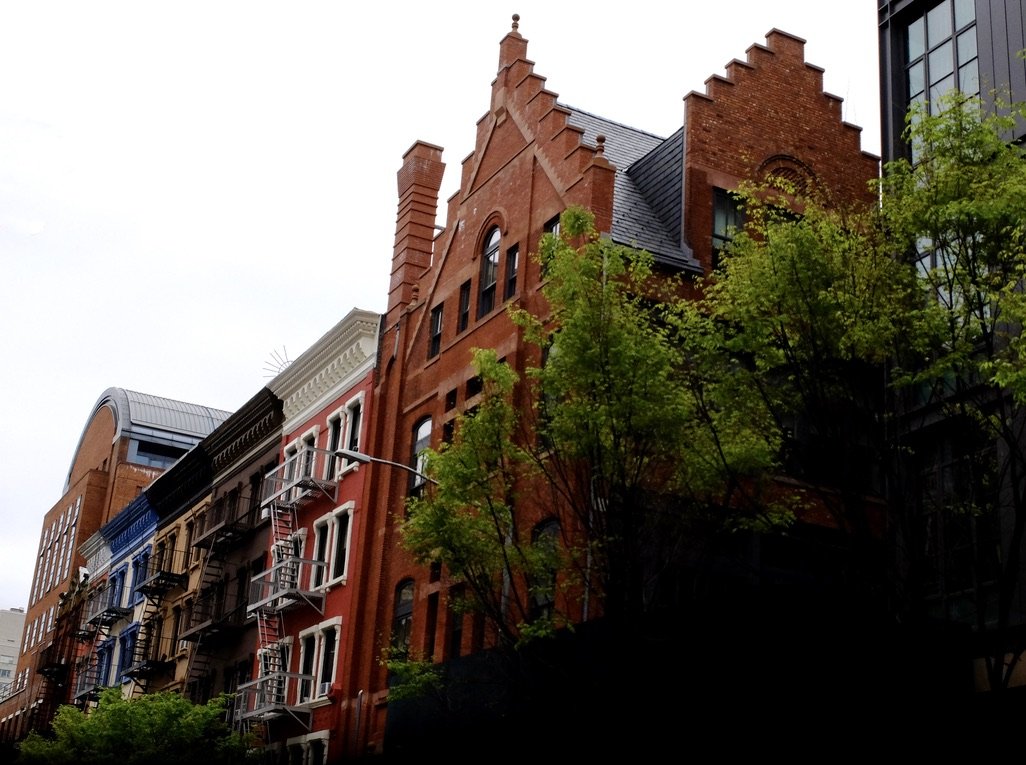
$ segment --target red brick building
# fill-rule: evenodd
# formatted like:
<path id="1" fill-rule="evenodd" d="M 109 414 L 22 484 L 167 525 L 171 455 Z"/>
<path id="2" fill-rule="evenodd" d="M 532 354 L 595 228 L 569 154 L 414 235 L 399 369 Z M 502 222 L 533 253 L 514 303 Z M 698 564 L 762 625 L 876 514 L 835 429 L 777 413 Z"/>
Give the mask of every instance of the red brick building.
<path id="1" fill-rule="evenodd" d="M 283 414 L 278 466 L 263 477 L 261 511 L 270 528 L 264 570 L 254 572 L 246 610 L 256 633 L 254 680 L 241 686 L 236 712 L 240 725 L 259 734 L 268 752 L 286 762 L 337 762 L 362 700 L 361 678 L 353 672 L 353 658 L 368 640 L 363 623 L 355 617 L 355 603 L 362 586 L 361 573 L 368 543 L 364 480 L 368 473 L 360 463 L 338 454 L 338 450 L 362 451 L 365 432 L 376 413 L 371 395 L 380 315 L 355 308 L 284 370 L 268 386 L 282 402 Z"/>
<path id="2" fill-rule="evenodd" d="M 498 67 L 486 113 L 478 120 L 476 148 L 462 163 L 460 188 L 448 201 L 445 229 L 435 232 L 438 195 L 444 169 L 441 147 L 418 141 L 405 153 L 398 175 L 399 204 L 387 312 L 383 320 L 375 396 L 378 403 L 367 451 L 380 458 L 415 467 L 420 448 L 439 445 L 457 414 L 473 406 L 478 394 L 470 361 L 473 347 L 490 347 L 519 373 L 534 362 L 504 308 L 513 303 L 533 312 L 542 312 L 539 265 L 531 255 L 568 205 L 582 205 L 595 213 L 597 230 L 616 242 L 648 249 L 663 268 L 698 276 L 710 270 L 718 237 L 725 237 L 735 211 L 727 192 L 743 181 L 779 175 L 803 186 L 815 186 L 836 200 L 870 200 L 869 181 L 878 175 L 878 158 L 860 150 L 860 128 L 841 121 L 841 99 L 823 91 L 821 69 L 804 60 L 804 41 L 779 30 L 770 30 L 765 43 L 750 46 L 746 59 L 729 62 L 725 74 L 708 78 L 705 93 L 691 92 L 684 100 L 683 127 L 666 139 L 563 104 L 535 71 L 516 15 L 511 30 L 500 42 Z M 392 519 L 420 480 L 402 470 L 377 466 L 368 483 L 367 555 L 361 568 L 363 636 L 358 668 L 367 676 L 367 702 L 358 733 L 345 747 L 351 753 L 396 751 L 386 729 L 388 678 L 378 659 L 398 634 L 413 654 L 440 663 L 488 646 L 481 625 L 449 608 L 450 591 L 444 573 L 418 566 L 402 548 Z"/>
<path id="3" fill-rule="evenodd" d="M 46 729 L 57 704 L 71 702 L 70 674 L 76 648 L 72 632 L 78 628 L 80 604 L 76 602 L 80 581 L 89 574 L 81 545 L 112 519 L 170 465 L 226 419 L 228 412 L 112 387 L 101 394 L 88 417 L 71 464 L 62 497 L 43 518 L 37 562 L 30 589 L 24 637 L 14 685 L 8 698 L 0 701 L 0 741 L 9 742 L 23 738 L 31 729 Z"/>

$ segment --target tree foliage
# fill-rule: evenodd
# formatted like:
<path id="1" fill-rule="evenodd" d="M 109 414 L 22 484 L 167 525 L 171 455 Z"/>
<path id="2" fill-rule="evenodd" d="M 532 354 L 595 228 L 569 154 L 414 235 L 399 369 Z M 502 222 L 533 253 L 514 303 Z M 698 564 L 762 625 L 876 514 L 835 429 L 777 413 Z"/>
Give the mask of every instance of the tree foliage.
<path id="1" fill-rule="evenodd" d="M 512 646 L 567 625 L 567 615 L 556 608 L 556 588 L 574 598 L 562 600 L 578 611 L 599 602 L 604 614 L 627 623 L 644 612 L 655 597 L 661 573 L 685 555 L 689 528 L 730 506 L 741 483 L 751 484 L 775 459 L 775 435 L 758 426 L 766 411 L 758 402 L 748 410 L 733 387 L 735 379 L 698 333 L 709 329 L 684 310 L 683 284 L 675 277 L 654 274 L 652 255 L 597 237 L 590 213 L 571 207 L 562 215 L 560 235 L 545 235 L 538 253 L 547 277 L 542 291 L 549 309 L 542 316 L 514 310 L 513 317 L 542 362 L 528 367 L 522 380 L 490 350 L 477 351 L 473 360 L 484 387 L 479 405 L 458 419 L 453 442 L 427 454 L 426 471 L 438 484 L 410 502 L 403 528 L 404 544 L 423 562 L 443 563 L 451 577 L 467 585 L 466 607 L 485 614 L 502 642 Z M 538 537 L 536 523 L 547 518 L 558 525 L 561 544 L 555 546 L 550 535 Z"/>
<path id="2" fill-rule="evenodd" d="M 572 207 L 562 215 L 560 234 L 543 236 L 540 248 L 546 312 L 511 314 L 540 359 L 519 378 L 488 351 L 474 357 L 486 389 L 478 408 L 460 418 L 453 442 L 430 454 L 425 469 L 439 484 L 411 503 L 404 541 L 422 561 L 439 563 L 467 586 L 466 607 L 484 613 L 508 645 L 551 631 L 571 616 L 535 608 L 552 584 L 554 566 L 578 617 L 595 601 L 607 617 L 631 624 L 657 602 L 663 574 L 689 562 L 695 540 L 710 529 L 788 530 L 796 519 L 834 531 L 846 543 L 843 577 L 898 622 L 928 616 L 954 620 L 972 612 L 977 630 L 999 636 L 988 659 L 991 687 L 1007 685 L 1024 646 L 1011 642 L 1026 526 L 1026 367 L 1021 329 L 1026 318 L 1023 278 L 1026 265 L 1026 168 L 1020 148 L 1005 139 L 1023 108 L 1005 105 L 1002 116 L 984 113 L 980 101 L 956 95 L 910 117 L 907 137 L 915 148 L 914 160 L 889 163 L 880 182 L 878 206 L 851 210 L 780 184 L 739 189 L 746 217 L 716 272 L 692 284 L 659 269 L 650 255 L 598 237 L 588 212 Z M 536 548 L 530 530 L 543 507 L 557 519 L 562 536 L 558 558 Z"/>
<path id="3" fill-rule="evenodd" d="M 247 760 L 247 746 L 244 739 L 230 730 L 225 723 L 226 697 L 221 697 L 203 705 L 196 705 L 174 692 L 155 693 L 129 700 L 123 698 L 119 688 L 110 688 L 102 691 L 97 707 L 86 712 L 72 706 L 61 706 L 52 724 L 52 735 L 46 736 L 34 732 L 20 744 L 18 762 L 78 765 L 139 765 L 189 763 L 241 763 Z"/>
<path id="4" fill-rule="evenodd" d="M 426 471 L 437 486 L 410 501 L 407 516 L 401 527 L 405 546 L 423 563 L 444 563 L 451 576 L 464 584 L 468 590 L 465 602 L 454 604 L 484 613 L 504 644 L 515 644 L 531 619 L 531 589 L 539 586 L 554 563 L 549 560 L 549 552 L 524 536 L 515 489 L 530 467 L 523 450 L 515 441 L 519 421 L 512 397 L 517 378 L 512 369 L 497 360 L 494 350 L 478 350 L 472 359 L 483 386 L 480 401 L 473 411 L 458 416 L 454 441 L 426 454 Z"/>
<path id="5" fill-rule="evenodd" d="M 1024 616 L 1015 612 L 1022 575 L 1022 548 L 1026 526 L 1026 373 L 1022 329 L 1026 311 L 1022 288 L 1026 257 L 1026 170 L 1022 147 L 1007 140 L 1024 105 L 1002 105 L 988 114 L 980 100 L 955 93 L 932 105 L 931 114 L 922 105 L 911 112 L 906 135 L 914 150 L 914 161 L 899 160 L 887 166 L 883 184 L 883 221 L 894 251 L 916 268 L 930 308 L 919 328 L 931 345 L 915 364 L 896 370 L 910 392 L 903 404 L 908 481 L 924 523 L 905 522 L 904 543 L 916 603 L 927 597 L 940 604 L 931 614 L 948 619 L 959 613 L 969 615 L 978 631 L 992 635 L 986 661 L 991 689 L 1008 685 L 1024 645 L 1010 639 L 1010 628 Z M 926 484 L 914 482 L 916 470 L 929 476 Z M 946 535 L 946 549 L 940 554 L 938 532 Z"/>

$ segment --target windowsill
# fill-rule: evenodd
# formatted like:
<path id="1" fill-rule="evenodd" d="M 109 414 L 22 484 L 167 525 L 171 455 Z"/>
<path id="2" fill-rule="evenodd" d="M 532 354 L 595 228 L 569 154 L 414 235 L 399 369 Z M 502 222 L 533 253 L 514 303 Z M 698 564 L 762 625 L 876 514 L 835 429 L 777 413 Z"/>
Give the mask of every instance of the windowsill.
<path id="1" fill-rule="evenodd" d="M 330 705 L 334 700 L 329 696 L 322 696 L 315 699 L 307 701 L 302 703 L 302 706 L 310 709 L 314 709 Z"/>
<path id="2" fill-rule="evenodd" d="M 344 586 L 347 582 L 348 577 L 346 575 L 324 583 L 314 588 L 314 592 L 322 592 L 326 594 L 330 592 L 334 588 L 340 586 Z"/>

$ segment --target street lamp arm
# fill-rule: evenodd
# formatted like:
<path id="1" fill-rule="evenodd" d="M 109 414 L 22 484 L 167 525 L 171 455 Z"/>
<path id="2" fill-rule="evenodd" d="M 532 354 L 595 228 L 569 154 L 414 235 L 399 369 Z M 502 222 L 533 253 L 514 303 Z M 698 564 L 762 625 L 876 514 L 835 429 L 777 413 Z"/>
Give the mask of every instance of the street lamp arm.
<path id="1" fill-rule="evenodd" d="M 402 463 L 375 457 L 356 451 L 341 448 L 335 450 L 334 454 L 345 458 L 349 460 L 364 464 L 371 463 L 376 463 L 393 466 L 405 470 L 422 479 L 435 485 L 439 485 L 437 481 L 420 472 L 408 465 Z"/>

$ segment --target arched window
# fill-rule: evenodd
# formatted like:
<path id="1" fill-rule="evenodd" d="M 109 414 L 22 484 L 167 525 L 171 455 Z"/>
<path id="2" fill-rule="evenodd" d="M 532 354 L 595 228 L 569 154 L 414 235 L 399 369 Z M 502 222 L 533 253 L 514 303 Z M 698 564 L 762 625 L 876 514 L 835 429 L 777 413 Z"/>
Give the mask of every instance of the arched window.
<path id="1" fill-rule="evenodd" d="M 479 286 L 478 317 L 479 318 L 492 311 L 495 305 L 496 289 L 499 261 L 499 248 L 501 235 L 498 227 L 493 227 L 488 233 L 482 250 Z"/>
<path id="2" fill-rule="evenodd" d="M 427 481 L 424 471 L 426 459 L 425 450 L 431 446 L 432 421 L 430 417 L 425 417 L 418 421 L 414 427 L 413 434 L 413 441 L 410 464 L 415 472 L 411 474 L 411 493 L 419 492 Z"/>
<path id="3" fill-rule="evenodd" d="M 391 657 L 397 659 L 405 659 L 409 654 L 411 636 L 414 594 L 414 582 L 410 578 L 401 582 L 396 589 L 391 644 Z"/>

